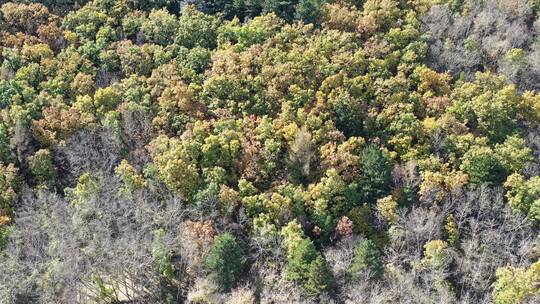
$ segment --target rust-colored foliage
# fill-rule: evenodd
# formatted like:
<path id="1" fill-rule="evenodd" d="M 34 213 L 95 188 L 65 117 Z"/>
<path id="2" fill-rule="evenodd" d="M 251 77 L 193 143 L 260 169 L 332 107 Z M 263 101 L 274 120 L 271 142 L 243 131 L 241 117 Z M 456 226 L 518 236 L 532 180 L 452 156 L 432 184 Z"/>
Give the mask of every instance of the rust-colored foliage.
<path id="1" fill-rule="evenodd" d="M 34 120 L 32 126 L 33 131 L 39 139 L 41 141 L 48 144 L 53 144 L 58 140 L 62 140 L 67 138 L 69 134 L 71 134 L 76 131 L 81 127 L 80 114 L 76 109 L 72 108 L 67 109 L 55 107 L 48 107 L 43 110 L 43 118 L 39 120 Z"/>

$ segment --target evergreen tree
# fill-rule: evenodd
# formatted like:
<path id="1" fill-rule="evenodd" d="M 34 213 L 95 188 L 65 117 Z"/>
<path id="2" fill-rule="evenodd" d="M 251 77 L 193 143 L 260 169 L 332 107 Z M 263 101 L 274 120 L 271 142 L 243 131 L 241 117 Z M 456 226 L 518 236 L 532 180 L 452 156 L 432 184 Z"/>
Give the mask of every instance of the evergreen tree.
<path id="1" fill-rule="evenodd" d="M 370 240 L 364 240 L 355 246 L 353 260 L 350 272 L 353 278 L 358 278 L 361 272 L 368 271 L 371 278 L 377 278 L 381 276 L 384 270 L 384 266 L 382 262 L 379 250 L 376 246 L 374 242 Z"/>
<path id="2" fill-rule="evenodd" d="M 227 291 L 234 287 L 239 279 L 246 261 L 241 249 L 233 235 L 229 233 L 225 233 L 216 237 L 206 259 L 206 265 L 211 277 L 219 286 L 223 291 Z"/>
<path id="3" fill-rule="evenodd" d="M 291 253 L 289 254 L 287 266 L 287 277 L 293 281 L 299 282 L 305 290 L 308 295 L 315 296 L 319 294 L 323 291 L 327 291 L 334 287 L 334 279 L 330 270 L 324 259 L 316 249 L 312 241 L 308 238 L 304 238 L 293 248 Z"/>
<path id="4" fill-rule="evenodd" d="M 390 188 L 391 176 L 391 166 L 389 160 L 376 145 L 370 144 L 361 151 L 361 157 L 360 162 L 363 176 L 360 188 L 361 194 L 366 202 L 372 202 L 388 193 Z"/>

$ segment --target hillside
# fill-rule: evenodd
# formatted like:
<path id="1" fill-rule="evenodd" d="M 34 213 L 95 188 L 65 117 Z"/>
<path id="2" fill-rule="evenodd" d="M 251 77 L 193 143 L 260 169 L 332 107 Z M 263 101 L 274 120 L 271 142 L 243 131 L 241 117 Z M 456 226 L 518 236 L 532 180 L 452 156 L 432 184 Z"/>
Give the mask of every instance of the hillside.
<path id="1" fill-rule="evenodd" d="M 3 0 L 0 9 L 0 304 L 51 303 L 488 303 L 503 304 L 540 303 L 540 1 L 534 0 L 103 0 Z"/>

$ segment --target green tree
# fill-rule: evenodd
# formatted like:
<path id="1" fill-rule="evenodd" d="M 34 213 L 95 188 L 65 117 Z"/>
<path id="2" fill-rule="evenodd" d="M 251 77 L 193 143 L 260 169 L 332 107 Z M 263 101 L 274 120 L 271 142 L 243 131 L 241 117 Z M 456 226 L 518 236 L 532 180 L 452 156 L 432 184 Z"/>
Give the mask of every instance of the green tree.
<path id="1" fill-rule="evenodd" d="M 99 188 L 98 181 L 88 172 L 81 174 L 75 187 L 76 188 L 65 188 L 64 191 L 67 198 L 73 205 L 83 204 L 85 202 L 98 194 L 100 190 Z"/>
<path id="2" fill-rule="evenodd" d="M 140 30 L 142 25 L 145 20 L 146 14 L 142 11 L 137 11 L 133 11 L 128 13 L 122 20 L 122 31 L 126 37 L 131 39 L 135 39 Z"/>
<path id="3" fill-rule="evenodd" d="M 348 137 L 353 136 L 360 136 L 363 132 L 363 118 L 361 115 L 362 111 L 361 106 L 358 100 L 352 97 L 348 92 L 343 90 L 343 91 L 338 92 L 334 99 L 333 103 L 333 107 L 335 124 L 337 129 L 343 132 L 344 135 Z"/>
<path id="4" fill-rule="evenodd" d="M 278 32 L 280 28 L 283 24 L 283 20 L 282 20 L 274 14 L 268 14 L 263 16 L 259 16 L 243 24 L 242 24 L 236 19 L 221 26 L 219 30 L 218 41 L 222 44 L 230 43 L 235 45 L 240 49 L 244 49 L 255 44 L 261 43 Z"/>
<path id="5" fill-rule="evenodd" d="M 454 217 L 451 213 L 446 219 L 446 223 L 444 227 L 445 233 L 447 237 L 448 243 L 451 245 L 456 245 L 459 235 L 459 231 Z"/>
<path id="6" fill-rule="evenodd" d="M 170 280 L 174 279 L 175 271 L 174 267 L 171 262 L 171 255 L 170 250 L 167 246 L 163 244 L 163 240 L 165 233 L 164 229 L 159 229 L 154 232 L 154 237 L 152 249 L 152 256 L 157 267 L 161 275 L 167 279 Z"/>
<path id="7" fill-rule="evenodd" d="M 114 67 L 116 63 L 116 55 L 119 58 L 121 70 L 126 76 L 133 74 L 146 75 L 150 74 L 155 63 L 153 59 L 153 53 L 158 46 L 153 44 L 145 44 L 141 46 L 133 44 L 130 40 L 124 40 L 114 44 L 116 53 L 111 54 L 109 53 L 102 53 L 102 60 L 112 67 Z"/>
<path id="8" fill-rule="evenodd" d="M 315 296 L 319 295 L 323 291 L 329 291 L 333 289 L 335 285 L 335 280 L 331 271 L 327 264 L 326 260 L 319 254 L 309 265 L 307 272 L 306 280 L 303 286 L 307 295 L 310 296 Z"/>
<path id="9" fill-rule="evenodd" d="M 126 194 L 131 193 L 136 190 L 144 188 L 146 186 L 146 182 L 143 176 L 132 166 L 131 166 L 127 160 L 123 159 L 119 165 L 115 169 L 115 173 L 122 181 L 125 185 L 119 191 Z"/>
<path id="10" fill-rule="evenodd" d="M 503 185 L 507 190 L 506 194 L 509 203 L 512 209 L 517 212 L 521 212 L 526 215 L 527 215 L 530 220 L 540 223 L 540 176 L 535 176 L 528 180 L 518 173 L 511 174 Z"/>
<path id="11" fill-rule="evenodd" d="M 323 5 L 328 2 L 325 0 L 300 0 L 295 8 L 294 19 L 302 21 L 305 23 L 316 23 L 320 22 L 321 15 L 323 12 Z"/>
<path id="12" fill-rule="evenodd" d="M 460 168 L 464 172 L 468 174 L 469 182 L 475 184 L 485 183 L 492 185 L 500 184 L 506 177 L 507 173 L 505 169 L 498 159 L 495 156 L 492 150 L 488 147 L 483 147 L 479 148 L 474 148 L 468 151 L 463 157 L 463 161 Z"/>
<path id="13" fill-rule="evenodd" d="M 49 184 L 53 183 L 56 176 L 56 172 L 50 151 L 46 149 L 40 149 L 34 154 L 28 158 L 28 165 L 31 172 L 36 181 L 41 184 Z"/>
<path id="14" fill-rule="evenodd" d="M 202 73 L 206 70 L 209 65 L 211 61 L 211 57 L 212 53 L 208 49 L 198 46 L 188 50 L 185 48 L 181 49 L 176 59 L 180 66 L 187 69 L 194 71 L 194 73 Z"/>
<path id="15" fill-rule="evenodd" d="M 178 29 L 178 21 L 175 16 L 168 13 L 166 9 L 160 9 L 158 10 L 152 10 L 149 15 L 147 19 L 143 22 L 141 26 L 141 30 L 148 41 L 161 45 L 168 45 L 173 43 L 175 35 Z"/>
<path id="16" fill-rule="evenodd" d="M 524 139 L 516 135 L 508 136 L 505 141 L 501 144 L 497 144 L 494 149 L 495 156 L 499 161 L 502 167 L 504 167 L 505 171 L 509 173 L 519 172 L 529 163 L 533 161 L 531 154 L 532 150 L 526 146 L 526 143 Z"/>
<path id="17" fill-rule="evenodd" d="M 477 73 L 475 83 L 463 82 L 453 92 L 453 97 L 456 101 L 449 109 L 450 113 L 454 114 L 459 120 L 463 121 L 469 126 L 487 137 L 494 142 L 500 142 L 513 133 L 517 125 L 518 117 L 522 115 L 526 117 L 530 111 L 524 102 L 523 96 L 518 94 L 515 86 L 506 84 L 504 77 L 495 75 L 489 73 Z"/>
<path id="18" fill-rule="evenodd" d="M 108 17 L 106 13 L 98 7 L 92 4 L 88 4 L 78 10 L 74 10 L 69 13 L 63 20 L 63 26 L 68 30 L 76 34 L 79 39 L 84 39 L 93 40 L 100 27 L 106 24 Z"/>
<path id="19" fill-rule="evenodd" d="M 121 102 L 121 97 L 115 88 L 111 87 L 107 87 L 105 88 L 101 88 L 96 91 L 94 95 L 94 99 L 93 101 L 97 114 L 102 115 L 109 111 L 114 110 L 117 105 Z"/>
<path id="20" fill-rule="evenodd" d="M 5 248 L 8 242 L 8 239 L 10 232 L 11 231 L 9 226 L 0 226 L 0 252 Z"/>
<path id="21" fill-rule="evenodd" d="M 178 31 L 176 32 L 175 43 L 190 49 L 198 46 L 203 48 L 214 49 L 217 45 L 217 41 L 218 29 L 221 23 L 220 19 L 214 16 L 207 15 L 198 11 L 192 6 L 185 6 L 183 12 L 179 19 Z"/>
<path id="22" fill-rule="evenodd" d="M 158 170 L 158 175 L 160 178 L 170 190 L 180 193 L 186 198 L 190 197 L 196 189 L 200 181 L 197 164 L 193 162 L 190 156 L 189 146 L 190 142 L 188 140 L 184 141 L 162 137 L 158 137 L 155 142 L 156 150 L 154 154 L 154 161 Z"/>
<path id="23" fill-rule="evenodd" d="M 303 238 L 289 252 L 287 263 L 287 276 L 290 280 L 301 283 L 307 295 L 311 296 L 315 296 L 319 294 L 323 291 L 327 291 L 332 289 L 334 284 L 334 279 L 329 268 L 321 254 L 316 249 L 312 241 L 308 238 Z"/>
<path id="24" fill-rule="evenodd" d="M 368 239 L 369 240 L 364 240 L 355 246 L 354 250 L 354 254 L 352 264 L 350 269 L 350 273 L 353 278 L 359 278 L 361 273 L 367 271 L 371 278 L 379 278 L 383 274 L 384 270 L 384 266 L 382 261 L 380 252 L 376 245 L 373 241 Z"/>
<path id="25" fill-rule="evenodd" d="M 304 281 L 306 280 L 309 267 L 310 263 L 316 259 L 319 254 L 314 245 L 312 241 L 307 238 L 302 238 L 292 249 L 288 257 L 287 272 L 287 276 L 290 280 L 295 281 Z"/>
<path id="26" fill-rule="evenodd" d="M 5 162 L 10 160 L 11 158 L 10 137 L 6 125 L 2 123 L 0 123 L 0 162 Z"/>
<path id="27" fill-rule="evenodd" d="M 385 155 L 383 153 L 377 146 L 370 144 L 361 151 L 360 158 L 360 162 L 362 170 L 362 181 L 360 184 L 360 192 L 366 202 L 372 202 L 388 193 L 390 188 L 391 176 L 391 166 L 389 158 Z"/>
<path id="28" fill-rule="evenodd" d="M 229 233 L 225 233 L 216 237 L 209 251 L 206 261 L 206 267 L 210 273 L 211 278 L 217 282 L 223 291 L 228 291 L 235 286 L 243 270 L 246 260 L 239 245 L 233 235 Z"/>
<path id="29" fill-rule="evenodd" d="M 331 236 L 334 232 L 338 219 L 346 212 L 359 203 L 358 187 L 356 183 L 346 183 L 333 167 L 326 172 L 326 176 L 322 177 L 319 183 L 310 185 L 307 191 L 309 203 L 312 207 L 310 211 L 310 219 L 316 225 L 317 233 L 323 241 L 328 241 Z"/>

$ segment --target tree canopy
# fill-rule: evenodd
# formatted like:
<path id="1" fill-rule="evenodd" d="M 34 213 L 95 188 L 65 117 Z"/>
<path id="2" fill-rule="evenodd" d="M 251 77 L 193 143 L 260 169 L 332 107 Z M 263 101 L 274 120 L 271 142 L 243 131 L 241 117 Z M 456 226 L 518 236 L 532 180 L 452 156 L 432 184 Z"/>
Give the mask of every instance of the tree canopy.
<path id="1" fill-rule="evenodd" d="M 0 299 L 6 303 L 436 303 L 515 303 L 540 301 L 538 278 L 540 206 L 540 42 L 540 1 L 527 0 L 265 0 L 39 1 L 0 1 L 0 275 Z"/>

